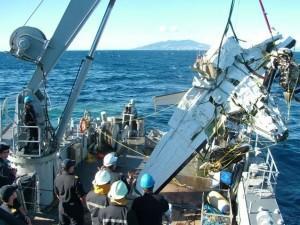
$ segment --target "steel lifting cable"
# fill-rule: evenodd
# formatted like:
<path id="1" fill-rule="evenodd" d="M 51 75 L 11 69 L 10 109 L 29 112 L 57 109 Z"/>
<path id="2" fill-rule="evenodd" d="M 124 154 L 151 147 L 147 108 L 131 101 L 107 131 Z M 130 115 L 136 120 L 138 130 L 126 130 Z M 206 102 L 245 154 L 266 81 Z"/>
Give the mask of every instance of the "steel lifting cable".
<path id="1" fill-rule="evenodd" d="M 219 65 L 222 46 L 224 38 L 228 31 L 229 27 L 232 27 L 231 23 L 231 19 L 232 13 L 234 8 L 235 0 L 232 0 L 230 8 L 229 14 L 225 28 L 220 42 L 218 50 L 217 65 L 216 69 L 217 69 L 216 73 L 218 74 Z M 215 118 L 217 118 L 217 107 L 215 107 L 214 114 L 215 114 Z M 216 86 L 217 79 L 215 79 L 215 84 Z M 218 135 L 218 130 L 217 128 L 216 134 Z M 217 125 L 217 120 L 216 123 L 215 125 Z"/>
<path id="2" fill-rule="evenodd" d="M 230 9 L 229 14 L 225 28 L 224 32 L 223 33 L 219 47 L 218 55 L 217 66 L 217 70 L 219 67 L 219 63 L 221 52 L 221 47 L 223 43 L 224 38 L 228 31 L 228 29 L 231 25 L 232 28 L 231 19 L 232 13 L 234 8 L 235 0 L 232 0 Z"/>
<path id="3" fill-rule="evenodd" d="M 230 27 L 236 40 L 239 41 L 239 40 L 235 32 L 231 21 L 231 17 L 234 6 L 234 0 L 232 0 L 231 8 L 230 11 L 227 23 L 223 34 L 221 42 L 219 48 L 218 60 L 218 64 L 216 65 L 219 65 L 219 59 L 221 50 L 221 46 L 223 42 L 224 37 L 226 34 L 228 30 L 228 27 Z M 268 20 L 267 15 L 264 8 L 262 1 L 263 0 L 259 0 L 260 5 L 263 12 L 263 14 L 267 24 L 269 32 L 270 32 L 273 41 L 273 36 L 272 34 L 271 27 Z M 260 74 L 256 73 L 256 71 L 251 68 L 247 63 L 242 54 L 241 56 L 244 62 L 243 63 L 248 70 L 253 74 L 261 78 L 263 78 Z"/>
<path id="4" fill-rule="evenodd" d="M 273 36 L 270 24 L 268 19 L 267 14 L 265 10 L 264 6 L 262 2 L 262 0 L 259 0 L 260 5 L 262 10 L 263 15 L 269 31 L 272 38 L 273 40 Z"/>
<path id="5" fill-rule="evenodd" d="M 39 4 L 37 6 L 33 11 L 26 21 L 23 26 L 25 26 L 28 22 L 38 9 L 40 7 L 44 0 L 41 0 Z"/>

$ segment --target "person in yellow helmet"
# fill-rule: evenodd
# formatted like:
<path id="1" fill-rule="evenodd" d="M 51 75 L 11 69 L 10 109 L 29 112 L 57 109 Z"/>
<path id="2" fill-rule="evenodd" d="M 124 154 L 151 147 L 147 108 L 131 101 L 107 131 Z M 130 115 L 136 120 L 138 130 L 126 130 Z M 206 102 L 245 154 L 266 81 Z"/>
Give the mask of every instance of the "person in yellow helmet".
<path id="1" fill-rule="evenodd" d="M 105 170 L 101 170 L 96 173 L 95 178 L 92 183 L 93 185 L 93 190 L 92 190 L 88 193 L 86 197 L 86 201 L 87 207 L 91 214 L 92 225 L 96 225 L 99 224 L 98 221 L 98 217 L 99 211 L 107 207 L 109 203 L 108 204 L 108 199 L 107 195 L 109 191 L 110 187 L 110 185 L 111 177 L 109 172 Z"/>
<path id="2" fill-rule="evenodd" d="M 119 180 L 112 184 L 110 190 L 108 194 L 109 200 L 110 198 L 110 203 L 108 207 L 102 210 L 100 210 L 98 217 L 98 224 L 123 225 L 127 225 L 127 212 L 128 214 L 126 195 L 128 194 L 128 190 L 126 185 L 123 181 Z"/>

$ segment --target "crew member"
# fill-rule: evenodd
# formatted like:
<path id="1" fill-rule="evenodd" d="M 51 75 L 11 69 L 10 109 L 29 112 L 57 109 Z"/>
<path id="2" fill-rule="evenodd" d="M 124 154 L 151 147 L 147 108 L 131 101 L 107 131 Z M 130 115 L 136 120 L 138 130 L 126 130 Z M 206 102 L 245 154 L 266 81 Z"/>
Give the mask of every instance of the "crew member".
<path id="1" fill-rule="evenodd" d="M 144 192 L 144 195 L 135 199 L 133 202 L 132 206 L 132 210 L 135 211 L 139 225 L 162 225 L 162 220 L 163 214 L 167 212 L 169 208 L 168 201 L 163 198 L 163 196 L 159 195 L 153 194 L 153 189 L 155 182 L 153 178 L 150 174 L 146 173 L 141 177 L 140 183 L 140 187 L 141 186 Z"/>
<path id="2" fill-rule="evenodd" d="M 16 194 L 17 186 L 15 185 L 5 185 L 0 188 L 0 197 L 3 202 L 2 203 L 0 207 L 5 211 L 15 216 L 16 218 L 21 220 L 22 221 L 26 222 L 26 224 L 30 225 L 32 224 L 30 219 L 29 216 L 28 216 L 15 207 L 15 203 L 17 199 L 17 192 Z"/>
<path id="3" fill-rule="evenodd" d="M 70 159 L 65 159 L 62 164 L 63 171 L 56 177 L 54 182 L 55 184 L 55 192 L 59 200 L 59 225 L 84 225 L 84 212 L 83 205 L 85 202 L 85 192 L 81 183 L 78 177 L 74 175 L 75 169 L 75 161 Z"/>
<path id="4" fill-rule="evenodd" d="M 0 207 L 0 224 L 7 225 L 27 225 L 24 222 L 16 218 L 10 213 L 9 213 Z"/>
<path id="5" fill-rule="evenodd" d="M 116 171 L 117 167 L 117 163 L 118 157 L 114 154 L 116 153 L 112 152 L 107 154 L 106 154 L 104 158 L 103 159 L 103 165 L 100 170 L 105 170 L 109 172 L 111 177 L 111 183 L 115 182 L 116 181 L 121 179 L 121 174 L 117 172 Z"/>
<path id="6" fill-rule="evenodd" d="M 99 224 L 104 225 L 127 225 L 127 213 L 128 211 L 126 206 L 127 202 L 126 197 L 128 190 L 126 185 L 123 181 L 119 180 L 119 181 L 114 182 L 111 186 L 108 196 L 110 200 L 110 203 L 108 207 L 101 210 L 99 212 L 98 218 Z"/>
<path id="7" fill-rule="evenodd" d="M 26 96 L 24 99 L 25 108 L 24 109 L 24 124 L 27 126 L 37 126 L 37 123 L 36 114 L 32 104 L 32 97 L 30 96 Z M 27 140 L 30 141 L 34 141 L 38 140 L 38 130 L 39 129 L 31 127 L 33 128 L 28 128 L 27 135 Z M 31 148 L 36 148 L 38 147 L 36 143 L 28 142 L 26 147 L 25 150 L 30 152 Z"/>
<path id="8" fill-rule="evenodd" d="M 91 214 L 91 218 L 92 222 L 93 225 L 97 225 L 99 224 L 98 219 L 98 215 L 100 210 L 107 207 L 108 205 L 108 199 L 107 195 L 109 191 L 110 187 L 111 176 L 110 175 L 108 171 L 104 170 L 101 170 L 96 173 L 94 181 L 92 182 L 93 186 L 93 190 L 92 190 L 87 194 L 86 199 L 87 208 L 88 208 Z"/>
<path id="9" fill-rule="evenodd" d="M 128 183 L 129 180 L 132 180 L 130 174 L 128 178 L 122 173 L 117 172 L 117 162 L 118 158 L 114 152 L 112 152 L 107 154 L 106 154 L 104 158 L 103 159 L 103 166 L 98 170 L 105 170 L 109 172 L 111 177 L 111 183 L 116 182 L 114 181 L 122 180 L 126 185 L 128 190 L 130 190 L 131 186 L 131 183 Z"/>
<path id="10" fill-rule="evenodd" d="M 7 158 L 8 158 L 10 146 L 3 142 L 0 142 L 0 187 L 7 185 L 10 185 L 14 183 L 16 179 L 16 176 L 17 170 L 9 165 L 10 163 Z M 26 215 L 27 213 L 26 211 L 19 202 L 18 199 L 15 199 L 13 204 L 14 208 L 18 210 L 21 214 Z"/>
<path id="11" fill-rule="evenodd" d="M 11 184 L 15 181 L 16 177 L 16 174 L 17 170 L 13 168 L 10 167 L 9 162 L 7 158 L 8 158 L 10 146 L 3 142 L 0 142 L 0 187 L 4 186 L 5 185 Z"/>

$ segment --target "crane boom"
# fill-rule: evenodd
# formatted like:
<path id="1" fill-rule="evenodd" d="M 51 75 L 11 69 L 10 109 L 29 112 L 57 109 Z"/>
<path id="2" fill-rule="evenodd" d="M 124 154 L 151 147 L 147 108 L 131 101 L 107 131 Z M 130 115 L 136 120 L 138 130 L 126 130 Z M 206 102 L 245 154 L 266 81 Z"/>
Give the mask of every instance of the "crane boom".
<path id="1" fill-rule="evenodd" d="M 27 87 L 29 89 L 34 93 L 38 90 L 44 78 L 56 64 L 59 58 L 68 47 L 76 36 L 100 1 L 101 0 L 71 0 L 61 20 L 52 37 L 47 45 L 43 55 L 42 55 L 38 65 Z"/>

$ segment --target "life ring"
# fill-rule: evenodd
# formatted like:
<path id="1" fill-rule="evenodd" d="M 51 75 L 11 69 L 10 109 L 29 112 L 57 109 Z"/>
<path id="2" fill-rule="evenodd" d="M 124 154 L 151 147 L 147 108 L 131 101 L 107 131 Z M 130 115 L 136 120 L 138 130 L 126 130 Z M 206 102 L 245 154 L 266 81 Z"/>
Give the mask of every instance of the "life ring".
<path id="1" fill-rule="evenodd" d="M 80 127 L 80 132 L 83 133 L 89 128 L 89 120 L 85 119 L 86 118 L 81 118 L 80 122 L 79 126 L 80 124 L 79 129 Z"/>

